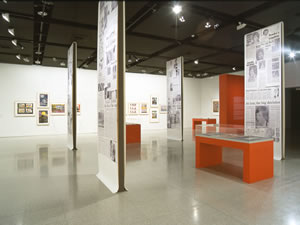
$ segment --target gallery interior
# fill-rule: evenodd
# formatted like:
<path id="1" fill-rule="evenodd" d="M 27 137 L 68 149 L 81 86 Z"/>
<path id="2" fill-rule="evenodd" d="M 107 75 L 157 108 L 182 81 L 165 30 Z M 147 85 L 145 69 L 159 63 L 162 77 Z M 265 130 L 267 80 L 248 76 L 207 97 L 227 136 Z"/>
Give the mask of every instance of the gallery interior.
<path id="1" fill-rule="evenodd" d="M 201 224 L 213 225 L 300 225 L 300 138 L 300 75 L 300 1 L 59 1 L 47 0 L 21 1 L 1 0 L 0 9 L 0 225 L 158 225 L 162 224 L 183 225 Z"/>

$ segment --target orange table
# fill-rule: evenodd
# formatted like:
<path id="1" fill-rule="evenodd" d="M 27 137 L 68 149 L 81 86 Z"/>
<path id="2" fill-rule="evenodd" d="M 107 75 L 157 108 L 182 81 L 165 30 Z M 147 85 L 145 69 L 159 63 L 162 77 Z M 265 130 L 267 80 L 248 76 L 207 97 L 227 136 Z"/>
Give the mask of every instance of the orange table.
<path id="1" fill-rule="evenodd" d="M 211 119 L 209 118 L 205 119 L 197 118 L 193 118 L 192 121 L 192 127 L 194 131 L 196 125 L 201 124 L 204 122 L 206 122 L 206 124 L 216 124 L 216 119 L 211 118 Z"/>
<path id="2" fill-rule="evenodd" d="M 139 124 L 127 123 L 126 126 L 126 142 L 127 144 L 134 143 L 140 143 L 141 141 L 141 125 Z"/>
<path id="3" fill-rule="evenodd" d="M 226 147 L 243 150 L 243 181 L 248 183 L 252 183 L 273 177 L 273 139 L 261 139 L 257 141 L 244 141 L 241 139 L 236 138 L 210 137 L 206 135 L 196 135 L 196 168 L 202 168 L 217 165 L 222 163 L 222 147 Z"/>

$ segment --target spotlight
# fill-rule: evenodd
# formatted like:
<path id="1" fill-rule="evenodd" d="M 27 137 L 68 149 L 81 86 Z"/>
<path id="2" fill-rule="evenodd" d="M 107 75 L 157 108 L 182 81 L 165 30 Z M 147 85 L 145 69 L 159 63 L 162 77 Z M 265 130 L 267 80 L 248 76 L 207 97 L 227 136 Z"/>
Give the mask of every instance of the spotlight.
<path id="1" fill-rule="evenodd" d="M 233 67 L 232 70 L 235 71 L 236 71 L 236 67 Z"/>
<path id="2" fill-rule="evenodd" d="M 197 72 L 196 77 L 201 77 L 201 75 L 202 74 L 198 73 Z"/>
<path id="3" fill-rule="evenodd" d="M 207 76 L 209 74 L 206 72 L 202 74 L 204 75 L 202 76 Z"/>
<path id="4" fill-rule="evenodd" d="M 36 64 L 40 65 L 41 63 L 41 61 L 37 60 L 36 59 L 35 64 Z"/>
<path id="5" fill-rule="evenodd" d="M 88 64 L 83 65 L 84 68 L 88 68 L 89 67 Z"/>
<path id="6" fill-rule="evenodd" d="M 145 70 L 141 70 L 142 73 L 145 73 L 147 71 Z"/>
<path id="7" fill-rule="evenodd" d="M 211 27 L 211 26 L 210 22 L 206 22 L 205 27 L 206 29 L 207 27 L 207 29 Z"/>
<path id="8" fill-rule="evenodd" d="M 191 37 L 194 38 L 197 36 L 194 34 L 192 34 Z"/>
<path id="9" fill-rule="evenodd" d="M 182 6 L 178 5 L 174 5 L 172 10 L 174 10 L 172 11 L 176 14 L 179 14 L 182 10 Z"/>
<path id="10" fill-rule="evenodd" d="M 295 52 L 292 51 L 289 53 L 289 57 L 292 59 L 296 56 Z"/>
<path id="11" fill-rule="evenodd" d="M 13 42 L 11 43 L 17 47 L 17 41 L 18 40 L 14 39 L 10 41 Z"/>
<path id="12" fill-rule="evenodd" d="M 163 74 L 163 71 L 161 70 L 157 71 L 161 74 Z"/>
<path id="13" fill-rule="evenodd" d="M 2 13 L 2 16 L 5 21 L 10 22 L 10 17 L 9 13 Z"/>
<path id="14" fill-rule="evenodd" d="M 55 63 L 57 61 L 56 57 L 53 57 L 52 59 Z"/>
<path id="15" fill-rule="evenodd" d="M 133 58 L 134 57 L 136 62 L 140 61 L 139 60 L 139 58 L 137 58 L 134 54 Z"/>
<path id="16" fill-rule="evenodd" d="M 43 53 L 40 51 L 36 51 L 35 54 L 40 55 Z"/>
<path id="17" fill-rule="evenodd" d="M 185 23 L 185 19 L 184 16 L 180 16 L 179 19 L 179 21 L 183 23 L 184 21 Z"/>
<path id="18" fill-rule="evenodd" d="M 15 56 L 17 57 L 16 58 L 19 60 L 21 60 L 21 55 L 19 54 Z"/>
<path id="19" fill-rule="evenodd" d="M 191 73 L 186 74 L 190 77 L 194 76 L 191 74 L 193 73 Z"/>
<path id="20" fill-rule="evenodd" d="M 48 13 L 44 11 L 38 11 L 37 14 L 42 17 L 44 17 L 48 15 Z"/>
<path id="21" fill-rule="evenodd" d="M 13 36 L 15 36 L 15 33 L 14 28 L 8 28 L 8 33 L 12 35 Z"/>
<path id="22" fill-rule="evenodd" d="M 197 58 L 195 61 L 194 59 L 194 64 L 199 64 L 199 60 Z"/>
<path id="23" fill-rule="evenodd" d="M 3 0 L 3 3 L 7 4 L 7 0 Z"/>
<path id="24" fill-rule="evenodd" d="M 214 29 L 218 29 L 220 25 L 217 23 L 214 25 Z"/>
<path id="25" fill-rule="evenodd" d="M 30 62 L 29 58 L 25 57 L 24 56 L 23 60 L 28 63 Z"/>
<path id="26" fill-rule="evenodd" d="M 240 30 L 246 27 L 248 25 L 246 23 L 238 22 L 238 24 L 236 28 L 238 30 Z"/>
<path id="27" fill-rule="evenodd" d="M 61 66 L 66 66 L 65 62 L 61 62 L 60 65 Z"/>
<path id="28" fill-rule="evenodd" d="M 132 56 L 130 54 L 128 61 L 130 63 L 132 63 Z"/>

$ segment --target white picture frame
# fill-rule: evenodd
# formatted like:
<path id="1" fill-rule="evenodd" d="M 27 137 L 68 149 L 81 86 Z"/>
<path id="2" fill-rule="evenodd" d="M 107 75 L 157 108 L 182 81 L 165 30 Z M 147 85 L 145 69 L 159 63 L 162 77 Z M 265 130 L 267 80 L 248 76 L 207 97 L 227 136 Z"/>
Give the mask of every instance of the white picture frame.
<path id="1" fill-rule="evenodd" d="M 147 103 L 140 103 L 140 115 L 148 115 L 149 113 L 149 104 Z"/>
<path id="2" fill-rule="evenodd" d="M 76 105 L 76 111 L 78 116 L 82 115 L 81 114 L 81 104 L 79 103 L 77 104 Z"/>
<path id="3" fill-rule="evenodd" d="M 39 108 L 41 109 L 37 109 L 37 125 L 40 126 L 49 126 L 49 109 L 43 108 Z"/>
<path id="4" fill-rule="evenodd" d="M 13 107 L 15 107 L 14 111 L 15 117 L 34 117 L 35 115 L 35 110 L 36 106 L 35 105 L 36 103 L 32 101 L 15 101 L 15 106 Z M 24 112 L 21 112 L 20 109 L 21 109 L 19 104 L 24 104 L 24 107 L 21 108 L 24 109 Z M 29 112 L 30 109 L 32 110 L 32 113 Z M 27 105 L 31 104 L 30 105 L 32 106 L 25 106 Z M 27 110 L 28 112 L 26 112 Z"/>
<path id="5" fill-rule="evenodd" d="M 45 92 L 41 92 L 37 94 L 37 108 L 49 108 L 49 93 Z"/>
<path id="6" fill-rule="evenodd" d="M 127 114 L 130 115 L 138 115 L 139 113 L 139 103 L 128 103 L 127 106 Z"/>
<path id="7" fill-rule="evenodd" d="M 67 108 L 66 103 L 60 102 L 54 102 L 56 103 L 51 103 L 50 106 L 50 112 L 52 116 L 65 116 L 67 111 Z M 59 109 L 56 109 L 52 106 L 56 106 L 54 105 L 60 106 L 58 105 L 62 105 L 64 106 L 64 110 L 63 112 L 59 112 L 58 113 Z"/>
<path id="8" fill-rule="evenodd" d="M 157 108 L 151 108 L 150 111 L 150 123 L 159 123 L 159 109 Z"/>
<path id="9" fill-rule="evenodd" d="M 166 105 L 160 105 L 159 109 L 160 107 L 160 114 L 167 114 L 168 108 L 168 106 Z"/>
<path id="10" fill-rule="evenodd" d="M 151 108 L 155 108 L 159 106 L 159 100 L 158 96 L 151 96 L 150 99 L 150 104 Z"/>

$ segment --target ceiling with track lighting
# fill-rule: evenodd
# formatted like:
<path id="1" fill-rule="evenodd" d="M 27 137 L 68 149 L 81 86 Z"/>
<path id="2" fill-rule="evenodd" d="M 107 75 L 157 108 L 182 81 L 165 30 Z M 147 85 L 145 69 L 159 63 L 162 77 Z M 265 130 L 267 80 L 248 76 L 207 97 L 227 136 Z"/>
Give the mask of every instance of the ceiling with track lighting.
<path id="1" fill-rule="evenodd" d="M 286 61 L 300 59 L 300 2 L 296 1 L 274 1 L 177 1 L 176 5 L 171 1 L 126 1 L 126 63 L 128 72 L 146 73 L 161 75 L 165 74 L 166 61 L 179 56 L 184 56 L 185 76 L 200 78 L 243 70 L 244 53 L 243 44 L 243 38 L 245 34 L 280 21 L 284 21 L 285 31 L 285 47 L 291 51 L 286 53 Z M 96 69 L 97 45 L 97 1 L 48 1 L 44 0 L 26 1 L 8 1 L 0 1 L 1 24 L 0 29 L 0 62 L 20 64 L 32 64 L 45 66 L 66 67 L 67 49 L 74 40 L 78 42 L 78 67 L 86 69 Z"/>

